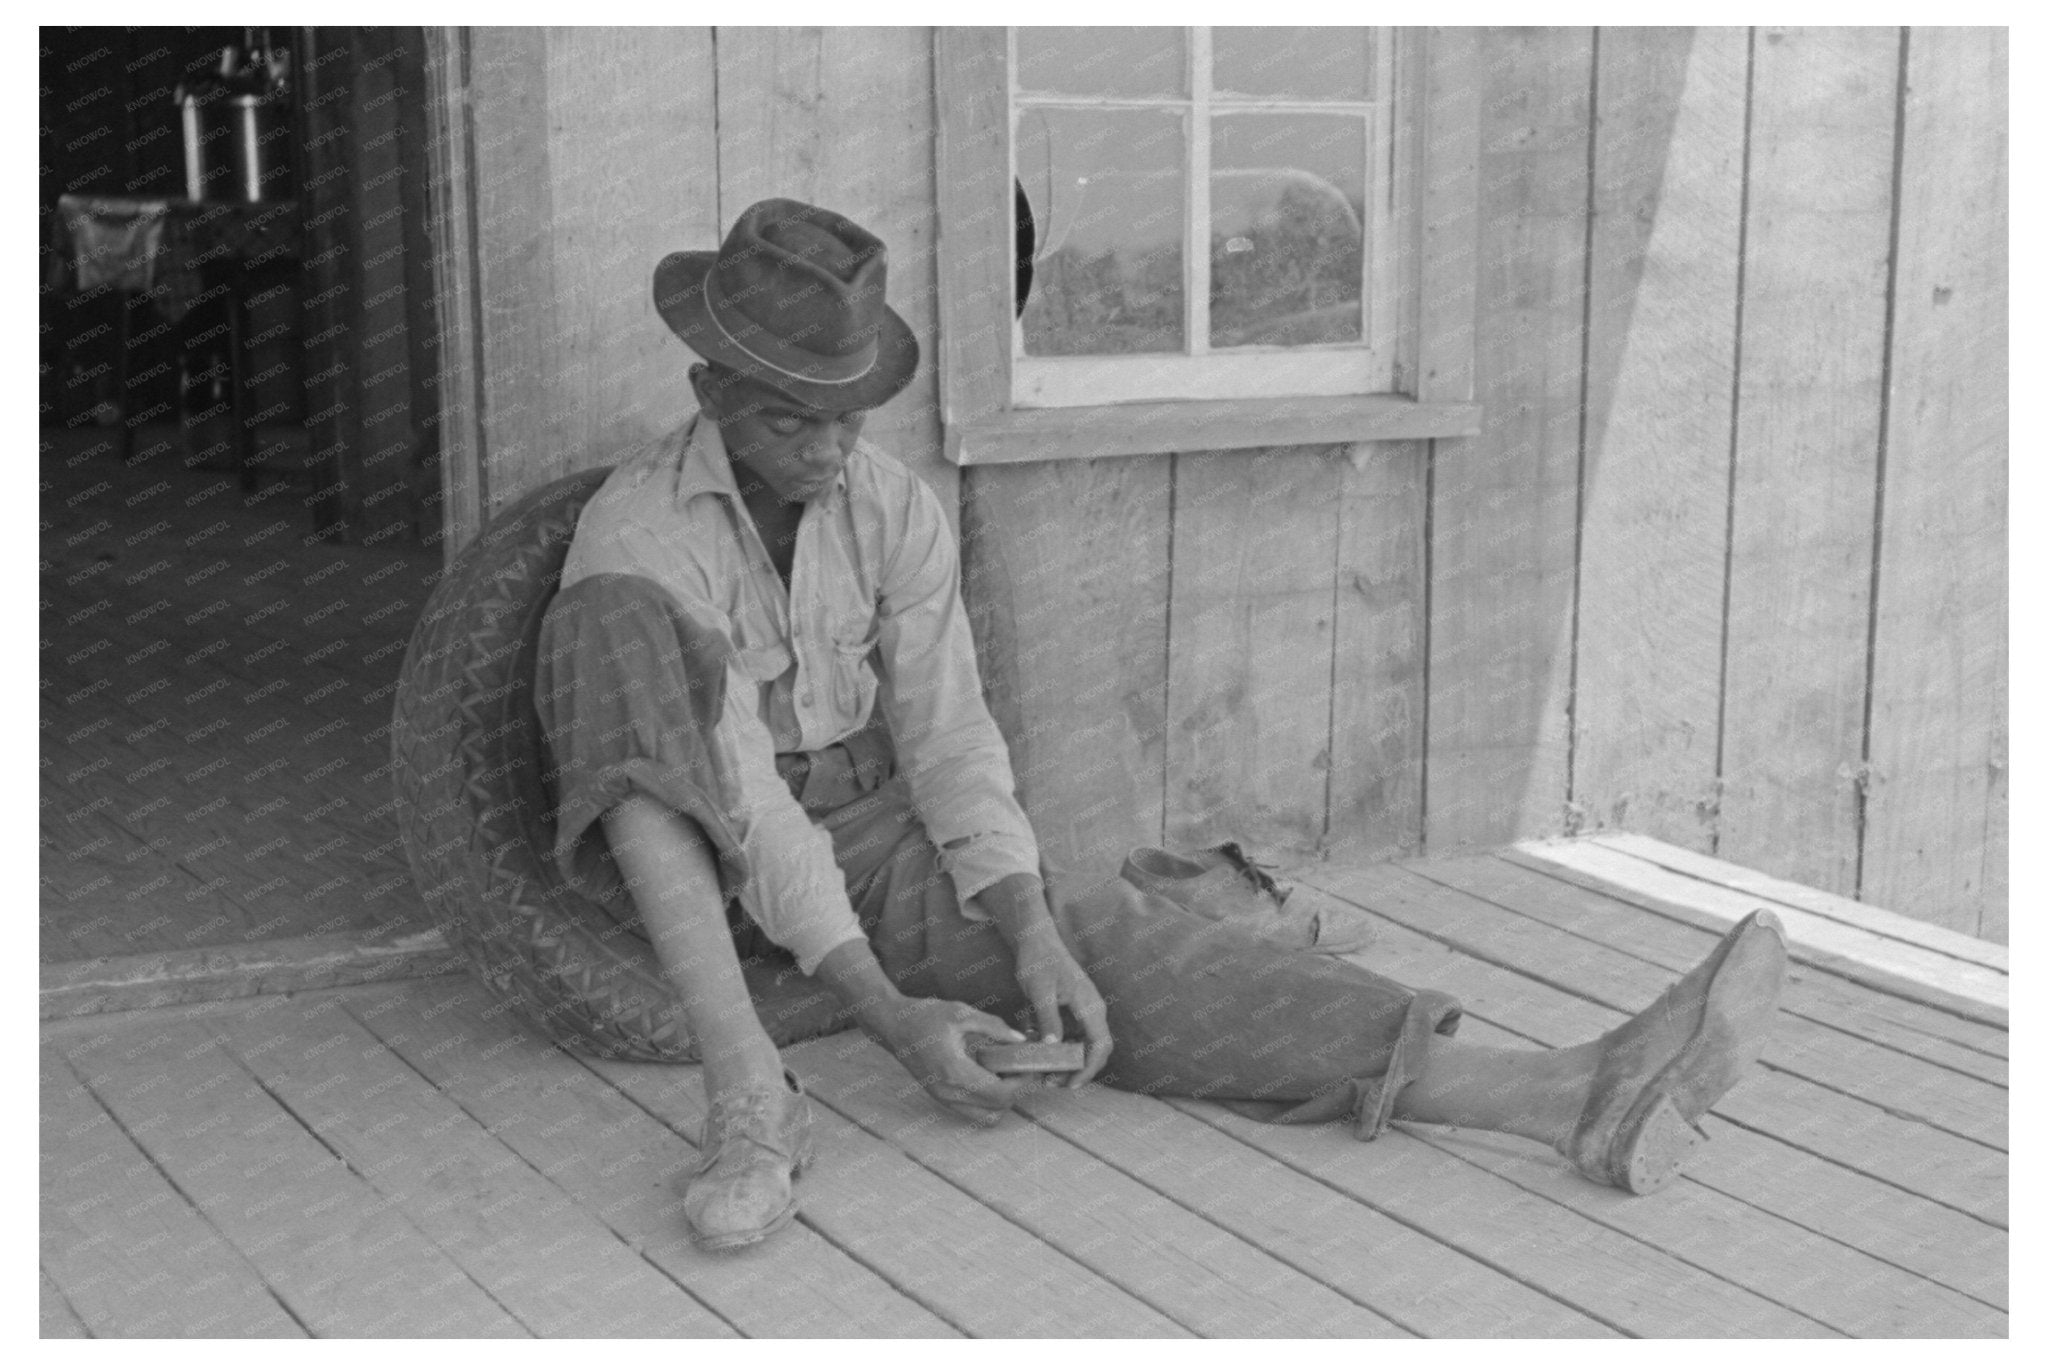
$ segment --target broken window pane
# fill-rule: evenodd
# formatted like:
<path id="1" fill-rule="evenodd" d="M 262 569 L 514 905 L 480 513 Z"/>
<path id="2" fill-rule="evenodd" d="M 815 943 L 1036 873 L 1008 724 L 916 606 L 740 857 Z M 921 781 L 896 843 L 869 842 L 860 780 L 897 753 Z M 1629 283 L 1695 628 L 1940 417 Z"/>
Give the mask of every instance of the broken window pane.
<path id="1" fill-rule="evenodd" d="M 1172 111 L 1026 107 L 1019 111 L 1015 136 L 1017 175 L 1034 209 L 1039 243 L 1033 288 L 1021 319 L 1026 353 L 1037 356 L 1182 351 L 1184 334 L 1183 240 L 1185 165 L 1183 114 Z"/>
<path id="2" fill-rule="evenodd" d="M 1214 347 L 1358 342 L 1365 336 L 1361 303 L 1369 123 L 1364 116 L 1246 113 L 1215 116 L 1212 123 L 1210 256 L 1211 264 L 1210 341 Z"/>

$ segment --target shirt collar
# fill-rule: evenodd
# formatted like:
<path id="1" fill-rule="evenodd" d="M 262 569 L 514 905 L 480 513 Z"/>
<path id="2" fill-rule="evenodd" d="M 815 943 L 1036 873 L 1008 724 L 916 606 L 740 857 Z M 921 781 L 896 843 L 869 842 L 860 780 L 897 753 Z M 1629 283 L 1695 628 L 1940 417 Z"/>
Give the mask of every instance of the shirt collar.
<path id="1" fill-rule="evenodd" d="M 724 446 L 717 422 L 703 419 L 701 413 L 691 415 L 680 434 L 683 448 L 676 483 L 676 500 L 679 505 L 702 493 L 720 494 L 738 503 L 740 499 L 730 457 Z M 832 485 L 836 493 L 845 495 L 847 487 L 847 463 L 842 463 Z"/>

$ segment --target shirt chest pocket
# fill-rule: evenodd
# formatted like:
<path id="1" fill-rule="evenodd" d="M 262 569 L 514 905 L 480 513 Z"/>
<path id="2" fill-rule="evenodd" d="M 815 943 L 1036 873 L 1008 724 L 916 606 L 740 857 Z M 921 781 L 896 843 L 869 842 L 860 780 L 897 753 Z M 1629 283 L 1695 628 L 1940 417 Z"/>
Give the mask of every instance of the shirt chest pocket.
<path id="1" fill-rule="evenodd" d="M 830 630 L 830 686 L 834 708 L 843 723 L 851 725 L 866 717 L 877 689 L 877 678 L 867 661 L 879 639 L 880 625 L 875 617 L 850 617 L 837 619 Z"/>

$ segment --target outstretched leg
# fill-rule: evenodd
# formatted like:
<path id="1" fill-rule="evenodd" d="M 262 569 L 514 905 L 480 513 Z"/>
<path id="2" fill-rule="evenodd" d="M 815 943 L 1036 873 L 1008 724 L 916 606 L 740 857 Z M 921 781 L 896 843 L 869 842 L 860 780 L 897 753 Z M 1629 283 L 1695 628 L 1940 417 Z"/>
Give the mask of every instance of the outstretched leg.
<path id="1" fill-rule="evenodd" d="M 1599 1039 L 1561 1050 L 1484 1047 L 1452 1040 L 1460 1008 L 1447 994 L 1404 985 L 1337 957 L 1277 947 L 1236 927 L 1206 919 L 1117 878 L 1062 901 L 1055 916 L 1063 938 L 1104 997 L 1116 1048 L 1101 1079 L 1123 1090 L 1229 1101 L 1281 1122 L 1349 1120 L 1360 1138 L 1373 1138 L 1390 1118 L 1517 1134 L 1556 1148 L 1593 1179 L 1644 1193 L 1669 1179 L 1700 1138 L 1695 1122 L 1752 1063 L 1767 1034 L 1785 974 L 1782 929 L 1766 911 L 1751 917 L 1652 1006 Z M 1027 1026 L 1030 1012 L 1012 980 L 1010 952 L 992 926 L 965 918 L 907 799 L 891 786 L 877 792 L 833 830 L 844 870 L 885 971 L 906 991 L 957 999 Z"/>
<path id="2" fill-rule="evenodd" d="M 1512 1133 L 1561 1149 L 1580 1120 L 1603 1046 L 1598 1041 L 1560 1050 L 1491 1047 L 1464 1043 L 1453 1038 L 1431 1037 L 1419 1071 L 1394 1099 L 1393 1118 L 1417 1122 Z"/>

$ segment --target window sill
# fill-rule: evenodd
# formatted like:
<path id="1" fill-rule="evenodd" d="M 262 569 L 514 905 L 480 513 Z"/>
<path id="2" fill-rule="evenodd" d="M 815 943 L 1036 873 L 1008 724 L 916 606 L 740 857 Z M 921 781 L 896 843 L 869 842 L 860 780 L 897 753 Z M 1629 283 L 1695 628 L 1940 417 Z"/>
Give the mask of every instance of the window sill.
<path id="1" fill-rule="evenodd" d="M 1133 403 L 1073 408 L 1015 409 L 947 426 L 946 455 L 953 463 L 965 466 L 1192 451 L 1470 436 L 1480 431 L 1482 408 L 1475 402 L 1423 402 L 1397 395 Z"/>

